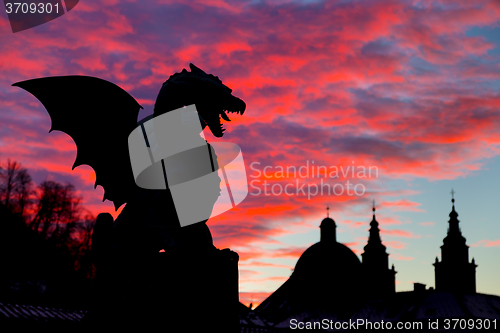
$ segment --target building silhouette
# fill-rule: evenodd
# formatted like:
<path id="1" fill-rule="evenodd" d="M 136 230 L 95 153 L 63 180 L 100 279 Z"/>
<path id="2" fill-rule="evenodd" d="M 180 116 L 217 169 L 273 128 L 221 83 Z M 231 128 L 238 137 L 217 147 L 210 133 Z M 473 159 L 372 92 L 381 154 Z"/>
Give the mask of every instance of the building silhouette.
<path id="1" fill-rule="evenodd" d="M 396 271 L 393 263 L 391 270 L 389 267 L 389 255 L 386 251 L 386 247 L 382 243 L 380 235 L 379 224 L 375 216 L 375 204 L 373 204 L 373 217 L 370 223 L 369 238 L 367 244 L 364 248 L 364 252 L 360 255 L 362 256 L 363 269 L 368 279 L 365 283 L 366 289 L 366 293 L 369 298 L 378 298 L 395 293 L 395 279 Z"/>
<path id="2" fill-rule="evenodd" d="M 437 291 L 442 291 L 460 293 L 476 293 L 476 266 L 474 258 L 469 262 L 468 252 L 469 248 L 466 244 L 466 240 L 461 233 L 459 226 L 458 214 L 455 210 L 454 201 L 452 197 L 452 210 L 449 215 L 450 219 L 447 235 L 443 240 L 443 244 L 441 247 L 441 262 L 437 257 L 434 264 L 435 270 L 435 286 Z"/>
<path id="3" fill-rule="evenodd" d="M 276 320 L 289 316 L 289 314 L 312 309 L 318 310 L 323 309 L 342 311 L 350 310 L 357 305 L 359 298 L 364 296 L 359 287 L 363 273 L 363 266 L 359 259 L 353 251 L 343 244 L 336 241 L 336 222 L 328 215 L 320 222 L 320 241 L 309 247 L 299 258 L 289 279 L 267 299 L 258 306 L 259 310 Z"/>
<path id="4" fill-rule="evenodd" d="M 429 322 L 446 319 L 491 319 L 490 324 L 500 322 L 500 296 L 476 293 L 475 276 L 476 263 L 468 260 L 468 247 L 459 227 L 458 215 L 453 198 L 447 234 L 443 241 L 441 261 L 434 262 L 436 283 L 436 288 L 427 288 L 424 284 L 414 283 L 414 291 L 395 292 L 395 272 L 394 265 L 389 269 L 389 256 L 380 236 L 379 224 L 375 216 L 375 206 L 370 224 L 368 240 L 360 259 L 353 251 L 337 240 L 335 221 L 328 215 L 320 223 L 320 240 L 308 248 L 300 257 L 289 279 L 253 311 L 240 303 L 241 333 L 253 333 L 294 332 L 290 325 L 292 320 L 317 323 L 322 321 L 341 322 L 363 320 L 367 322 L 390 322 L 421 323 L 424 331 L 429 331 L 427 326 Z M 76 327 L 85 311 L 80 311 L 0 302 L 0 327 L 48 328 L 54 331 Z M 412 330 L 397 330 L 403 332 Z"/>
<path id="5" fill-rule="evenodd" d="M 476 263 L 468 260 L 468 247 L 459 227 L 458 215 L 452 198 L 452 210 L 450 216 L 448 233 L 443 241 L 441 261 L 434 262 L 436 287 L 427 288 L 424 284 L 415 282 L 413 291 L 395 292 L 395 270 L 394 265 L 389 269 L 389 256 L 380 236 L 379 224 L 375 216 L 375 206 L 370 224 L 368 241 L 361 256 L 362 261 L 346 246 L 337 241 L 335 221 L 328 216 L 320 222 L 320 241 L 307 248 L 300 257 L 290 278 L 255 309 L 241 316 L 242 332 L 295 332 L 291 325 L 292 321 L 315 323 L 328 322 L 343 322 L 361 319 L 367 322 L 402 322 L 421 323 L 421 327 L 415 326 L 418 330 L 429 331 L 428 323 L 437 319 L 441 322 L 445 319 L 487 319 L 500 321 L 500 296 L 476 293 L 475 276 Z M 310 293 L 306 298 L 296 296 L 305 293 Z M 397 331 L 413 331 L 410 329 Z"/>
<path id="6" fill-rule="evenodd" d="M 362 263 L 354 252 L 345 245 L 337 241 L 336 232 L 337 225 L 330 216 L 327 207 L 327 217 L 320 222 L 320 241 L 314 244 L 304 251 L 298 260 L 291 276 L 280 288 L 267 299 L 259 305 L 258 311 L 277 320 L 292 313 L 305 310 L 332 311 L 347 316 L 358 310 L 360 305 L 366 300 L 389 296 L 395 293 L 395 272 L 394 265 L 389 270 L 389 255 L 380 238 L 380 231 L 375 216 L 375 207 L 373 207 L 373 216 L 370 226 L 369 239 L 362 255 Z"/>

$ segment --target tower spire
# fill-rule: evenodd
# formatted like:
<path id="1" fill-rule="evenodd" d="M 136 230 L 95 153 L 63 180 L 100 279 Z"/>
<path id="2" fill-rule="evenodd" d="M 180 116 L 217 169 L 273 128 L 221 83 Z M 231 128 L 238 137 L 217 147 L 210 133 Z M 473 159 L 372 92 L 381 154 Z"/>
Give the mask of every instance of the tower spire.
<path id="1" fill-rule="evenodd" d="M 378 227 L 379 225 L 378 221 L 376 220 L 375 213 L 376 210 L 375 205 L 375 201 L 373 198 L 372 205 L 373 217 L 371 222 L 370 224 L 369 237 L 368 244 L 381 244 L 380 231 Z"/>
<path id="2" fill-rule="evenodd" d="M 328 204 L 326 209 L 327 211 L 327 218 L 329 218 L 329 207 Z"/>
<path id="3" fill-rule="evenodd" d="M 386 252 L 386 248 L 383 244 L 380 235 L 379 224 L 375 217 L 376 208 L 375 201 L 373 198 L 372 203 L 372 207 L 373 217 L 370 223 L 369 236 L 368 241 L 361 256 L 363 264 L 366 274 L 370 277 L 372 285 L 368 293 L 370 297 L 375 296 L 389 295 L 395 293 L 395 276 L 396 272 L 393 265 L 392 269 L 389 269 L 388 253 Z"/>
<path id="4" fill-rule="evenodd" d="M 449 223 L 448 235 L 449 237 L 453 237 L 459 239 L 465 244 L 465 239 L 462 237 L 461 232 L 459 226 L 458 214 L 455 210 L 454 203 L 455 202 L 454 195 L 455 192 L 452 188 L 451 193 L 452 197 L 451 201 L 452 203 L 452 210 L 449 215 L 450 218 Z"/>
<path id="5" fill-rule="evenodd" d="M 463 236 L 459 227 L 458 213 L 456 211 L 454 205 L 455 200 L 454 195 L 455 191 L 452 189 L 451 193 L 452 197 L 452 209 L 449 215 L 449 225 L 446 237 L 443 240 L 443 244 L 441 247 L 441 263 L 436 259 L 434 264 L 435 268 L 435 276 L 436 290 L 441 291 L 446 291 L 468 293 L 476 293 L 475 280 L 475 269 L 477 266 L 474 261 L 469 263 L 468 254 L 468 248 L 465 237 Z M 462 277 L 456 280 L 457 275 Z"/>

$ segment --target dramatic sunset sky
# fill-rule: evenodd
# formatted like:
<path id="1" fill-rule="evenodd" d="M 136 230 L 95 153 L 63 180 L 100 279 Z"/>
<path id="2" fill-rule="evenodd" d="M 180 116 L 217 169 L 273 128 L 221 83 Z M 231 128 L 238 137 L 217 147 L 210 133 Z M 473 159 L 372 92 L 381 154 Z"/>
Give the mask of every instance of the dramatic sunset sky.
<path id="1" fill-rule="evenodd" d="M 138 118 L 151 114 L 158 91 L 167 77 L 193 64 L 218 77 L 248 104 L 244 116 L 231 115 L 225 136 L 218 140 L 205 131 L 207 140 L 236 142 L 242 150 L 250 185 L 248 197 L 238 207 L 209 221 L 216 247 L 236 250 L 240 256 L 240 300 L 245 304 L 261 302 L 289 277 L 299 256 L 308 247 L 319 240 L 319 224 L 326 215 L 326 206 L 337 225 L 337 240 L 349 246 L 360 257 L 367 240 L 372 203 L 375 199 L 382 238 L 397 272 L 397 291 L 411 290 L 415 281 L 434 287 L 434 262 L 447 231 L 453 187 L 462 231 L 470 246 L 469 256 L 477 261 L 477 292 L 500 295 L 500 82 L 500 1 L 472 0 L 421 0 L 311 1 L 206 0 L 108 1 L 82 0 L 73 10 L 55 20 L 35 28 L 13 34 L 3 8 L 0 25 L 0 163 L 13 158 L 29 170 L 36 184 L 47 179 L 73 182 L 84 199 L 84 205 L 95 214 L 108 211 L 116 217 L 111 201 L 101 202 L 103 190 L 93 188 L 95 173 L 86 165 L 70 171 L 77 152 L 72 139 L 60 132 L 48 133 L 51 119 L 37 99 L 11 83 L 39 77 L 76 74 L 100 77 L 125 88 L 144 108 Z M 317 166 L 355 168 L 356 172 L 334 178 L 298 177 L 279 178 L 275 172 L 281 167 Z M 337 194 L 314 194 L 314 184 L 337 184 Z M 358 171 L 372 166 L 372 174 L 362 178 Z M 356 186 L 359 195 L 347 192 L 347 181 Z M 296 192 L 297 184 L 305 184 L 306 195 Z M 287 185 L 290 195 L 278 192 Z M 267 166 L 267 178 L 259 173 Z M 264 194 L 264 180 L 270 185 Z M 307 185 L 313 191 L 308 198 Z"/>

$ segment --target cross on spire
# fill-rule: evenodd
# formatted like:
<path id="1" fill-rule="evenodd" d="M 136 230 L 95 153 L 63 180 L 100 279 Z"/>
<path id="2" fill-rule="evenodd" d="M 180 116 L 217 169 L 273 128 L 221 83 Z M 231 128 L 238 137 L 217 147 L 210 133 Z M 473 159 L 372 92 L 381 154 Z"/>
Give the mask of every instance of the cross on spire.
<path id="1" fill-rule="evenodd" d="M 329 218 L 329 206 L 327 206 L 326 210 L 327 208 L 327 218 Z"/>
<path id="2" fill-rule="evenodd" d="M 455 200 L 454 197 L 454 193 L 455 193 L 453 189 L 453 187 L 451 191 L 452 198 L 452 202 L 453 204 Z"/>
<path id="3" fill-rule="evenodd" d="M 381 244 L 380 233 L 380 231 L 378 227 L 379 223 L 376 220 L 375 213 L 376 209 L 375 205 L 375 201 L 376 200 L 372 199 L 372 205 L 373 217 L 371 222 L 370 223 L 370 228 L 369 233 L 370 231 L 368 245 L 373 246 L 373 244 Z M 366 251 L 366 246 L 365 249 Z"/>

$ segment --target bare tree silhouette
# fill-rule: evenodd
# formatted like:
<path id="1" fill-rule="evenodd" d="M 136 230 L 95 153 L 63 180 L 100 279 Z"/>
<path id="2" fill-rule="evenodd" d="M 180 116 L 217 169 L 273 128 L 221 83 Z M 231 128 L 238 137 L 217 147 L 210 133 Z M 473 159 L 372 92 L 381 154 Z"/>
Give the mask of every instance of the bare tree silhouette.
<path id="1" fill-rule="evenodd" d="M 16 161 L 12 161 L 8 159 L 6 164 L 2 165 L 0 163 L 0 200 L 7 209 L 15 211 L 22 216 L 23 216 L 27 207 L 31 203 L 30 199 L 33 194 L 33 183 L 31 177 L 28 173 L 27 169 L 23 168 L 21 164 Z"/>
<path id="2" fill-rule="evenodd" d="M 63 236 L 68 237 L 71 230 L 75 227 L 75 222 L 79 220 L 82 212 L 81 202 L 81 198 L 76 196 L 74 185 L 67 183 L 64 185 L 54 181 L 44 181 L 38 187 L 38 194 L 35 200 L 36 207 L 36 213 L 30 224 L 30 228 L 39 232 L 42 237 L 47 238 L 55 237 L 62 241 L 66 241 Z"/>
<path id="3" fill-rule="evenodd" d="M 22 168 L 18 172 L 16 176 L 17 185 L 14 189 L 16 204 L 18 211 L 19 216 L 24 219 L 26 211 L 30 208 L 33 202 L 32 197 L 35 193 L 34 189 L 34 185 L 31 177 L 26 169 Z"/>
<path id="4" fill-rule="evenodd" d="M 36 186 L 27 170 L 19 162 L 8 159 L 6 163 L 0 163 L 0 236 L 4 255 L 0 255 L 5 260 L 7 272 L 0 281 L 0 288 L 13 299 L 18 299 L 24 302 L 39 301 L 47 288 L 59 284 L 61 278 L 77 281 L 73 284 L 82 286 L 83 280 L 88 286 L 95 273 L 90 256 L 90 246 L 95 217 L 82 206 L 82 198 L 77 195 L 74 185 L 67 183 L 63 184 L 55 181 L 45 181 Z M 62 290 L 63 287 L 54 287 Z"/>

